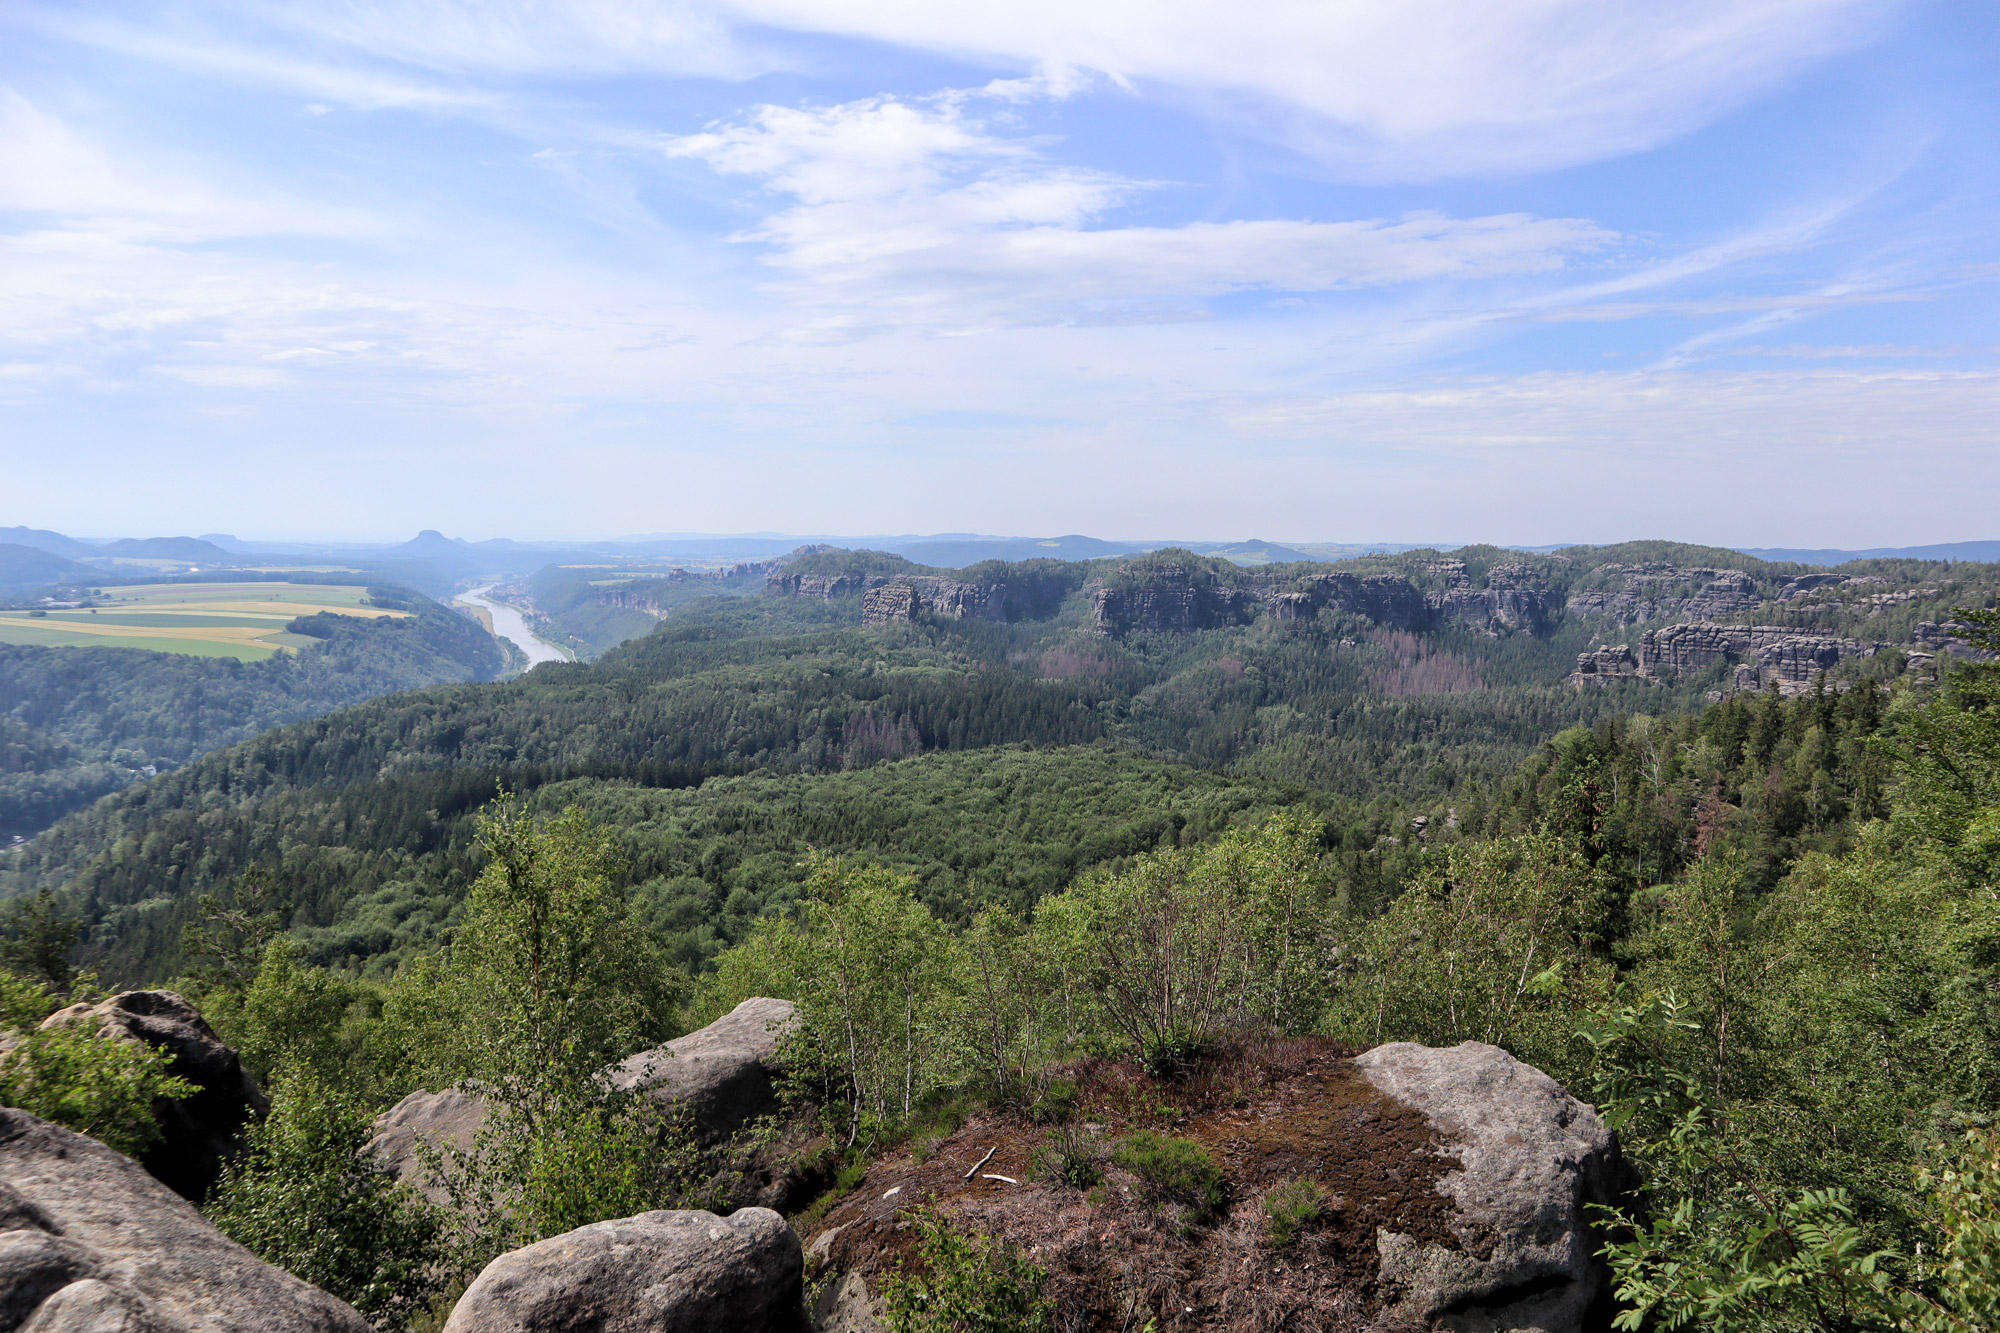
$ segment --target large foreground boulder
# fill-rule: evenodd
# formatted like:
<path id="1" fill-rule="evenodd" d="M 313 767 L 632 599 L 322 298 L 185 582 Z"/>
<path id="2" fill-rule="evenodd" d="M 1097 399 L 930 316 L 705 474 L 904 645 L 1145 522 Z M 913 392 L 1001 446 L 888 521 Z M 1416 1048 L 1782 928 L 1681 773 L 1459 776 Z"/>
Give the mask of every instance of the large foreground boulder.
<path id="1" fill-rule="evenodd" d="M 42 1025 L 89 1024 L 108 1037 L 141 1041 L 172 1056 L 169 1072 L 192 1083 L 196 1089 L 188 1098 L 156 1100 L 154 1110 L 162 1136 L 140 1159 L 146 1169 L 184 1198 L 200 1202 L 219 1179 L 224 1163 L 241 1151 L 243 1132 L 250 1120 L 267 1112 L 269 1103 L 234 1051 L 222 1042 L 193 1005 L 177 993 L 162 990 L 122 992 L 94 1005 L 74 1004 L 49 1016 Z"/>
<path id="2" fill-rule="evenodd" d="M 751 1207 L 725 1217 L 701 1211 L 659 1211 L 590 1225 L 501 1256 L 488 1265 L 460 1298 L 445 1327 L 445 1333 L 790 1333 L 799 1326 L 803 1258 L 797 1237 L 777 1212 Z"/>
<path id="3" fill-rule="evenodd" d="M 135 1163 L 101 1144 L 15 1109 L 0 1108 L 0 1327 L 32 1333 L 368 1333 L 368 1325 L 349 1305 L 269 1265 L 215 1230 L 194 1208 Z"/>
<path id="4" fill-rule="evenodd" d="M 778 1110 L 773 1063 L 780 1037 L 795 1019 L 791 1001 L 754 996 L 710 1025 L 630 1058 L 609 1070 L 612 1080 L 623 1089 L 647 1087 L 655 1098 L 685 1110 L 698 1140 L 706 1147 L 723 1143 L 750 1121 Z M 482 1099 L 457 1088 L 438 1092 L 414 1092 L 375 1120 L 367 1152 L 383 1168 L 400 1180 L 420 1165 L 419 1140 L 462 1151 L 470 1147 L 487 1116 Z"/>
<path id="5" fill-rule="evenodd" d="M 1380 1091 L 1420 1111 L 1441 1139 L 1439 1152 L 1459 1163 L 1436 1186 L 1455 1203 L 1446 1225 L 1459 1243 L 1451 1248 L 1385 1230 L 1378 1235 L 1382 1281 L 1404 1293 L 1377 1327 L 1428 1327 L 1474 1333 L 1576 1333 L 1605 1298 L 1609 1272 L 1595 1254 L 1601 1242 L 1590 1205 L 1615 1203 L 1629 1180 L 1614 1136 L 1594 1112 L 1545 1074 L 1494 1046 L 1469 1041 L 1443 1050 L 1404 1042 L 1380 1046 L 1355 1059 L 1354 1066 Z"/>

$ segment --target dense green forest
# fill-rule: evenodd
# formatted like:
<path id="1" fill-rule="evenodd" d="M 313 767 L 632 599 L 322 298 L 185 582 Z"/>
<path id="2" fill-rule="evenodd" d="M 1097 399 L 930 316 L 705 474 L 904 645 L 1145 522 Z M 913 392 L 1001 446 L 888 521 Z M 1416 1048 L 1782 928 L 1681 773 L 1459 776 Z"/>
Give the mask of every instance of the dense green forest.
<path id="1" fill-rule="evenodd" d="M 996 873 L 964 847 L 988 836 L 958 829 L 905 837 L 912 809 L 964 804 L 955 789 L 1018 768 L 1022 782 L 999 782 L 974 828 L 1047 822 L 1049 789 L 1074 805 L 1062 827 L 1098 847 L 1100 833 L 1141 826 L 1172 844 L 1213 835 L 1216 821 L 1147 819 L 1139 773 L 1225 779 L 1246 817 L 1281 805 L 1299 805 L 1345 829 L 1357 849 L 1401 835 L 1390 826 L 1422 814 L 1428 839 L 1499 831 L 1542 817 L 1536 792 L 1599 750 L 1615 813 L 1604 837 L 1637 883 L 1670 879 L 1697 836 L 1714 841 L 1719 805 L 1748 812 L 1764 882 L 1880 800 L 1878 779 L 1857 749 L 1880 715 L 1880 686 L 1901 660 L 1855 660 L 1812 703 L 1738 700 L 1695 719 L 1707 695 L 1727 683 L 1727 664 L 1662 682 L 1633 681 L 1578 692 L 1563 680 L 1579 649 L 1602 636 L 1603 618 L 1550 612 L 1533 627 L 1493 622 L 1481 579 L 1511 568 L 1539 605 L 1560 607 L 1557 557 L 1516 558 L 1490 547 L 1306 567 L 1312 576 L 1377 577 L 1366 595 L 1466 597 L 1467 615 L 1388 626 L 1349 604 L 1322 605 L 1310 616 L 1228 613 L 1201 628 L 1105 631 L 1092 599 L 1138 590 L 1166 605 L 1199 605 L 1199 591 L 1265 579 L 1265 590 L 1307 576 L 1168 552 L 1125 562 L 1032 561 L 949 572 L 957 582 L 1006 584 L 1020 619 L 920 615 L 908 621 L 862 625 L 866 578 L 907 577 L 917 568 L 895 556 L 819 550 L 792 559 L 782 570 L 789 587 L 837 588 L 829 594 L 689 597 L 652 633 L 608 652 L 597 663 L 551 664 L 513 682 L 435 687 L 268 731 L 76 813 L 0 860 L 0 886 L 58 891 L 92 923 L 88 957 L 108 978 L 169 976 L 179 966 L 178 936 L 201 893 L 216 892 L 254 864 L 279 872 L 287 921 L 315 958 L 377 972 L 426 945 L 452 920 L 471 872 L 472 814 L 503 785 L 540 809 L 558 798 L 615 815 L 654 920 L 691 967 L 791 899 L 798 853 L 811 846 L 883 856 L 927 885 L 928 902 L 962 919 L 982 902 L 1026 904 L 1082 867 L 1143 848 L 1121 832 L 1102 855 L 1024 853 L 1033 869 Z M 1575 560 L 1562 578 L 1586 586 L 1604 571 L 1673 556 L 1684 564 L 1729 553 L 1643 545 L 1604 549 Z M 758 807 L 733 845 L 692 853 L 686 829 L 746 804 Z M 1115 751 L 1124 776 L 1101 791 L 1062 775 Z M 815 813 L 860 798 L 878 812 L 866 820 Z M 1772 591 L 1799 576 L 1739 558 Z M 434 611 L 424 623 L 470 633 L 469 622 Z"/>
<path id="2" fill-rule="evenodd" d="M 10 888 L 63 888 L 98 926 L 106 975 L 137 979 L 173 970 L 177 932 L 198 893 L 215 889 L 259 859 L 299 863 L 297 924 L 326 928 L 360 920 L 362 897 L 406 872 L 363 868 L 373 856 L 424 857 L 469 841 L 469 815 L 501 784 L 525 793 L 580 779 L 656 788 L 692 788 L 714 778 L 750 774 L 833 775 L 921 755 L 1022 744 L 1043 748 L 1111 744 L 1158 762 L 1238 774 L 1241 781 L 1316 787 L 1338 801 L 1442 798 L 1462 782 L 1500 776 L 1551 731 L 1616 708 L 1616 692 L 1580 696 L 1558 684 L 1395 698 L 1366 691 L 1364 662 L 1395 659 L 1376 647 L 1329 652 L 1314 625 L 1074 647 L 1064 628 L 965 622 L 796 630 L 846 610 L 829 604 L 761 598 L 695 607 L 593 665 L 546 665 L 519 680 L 401 695 L 266 733 L 71 816 L 0 862 Z M 411 903 L 461 895 L 465 866 L 425 860 L 426 884 L 397 891 Z M 384 943 L 371 913 L 367 931 L 324 935 L 346 954 Z"/>
<path id="3" fill-rule="evenodd" d="M 0 839 L 31 835 L 111 792 L 285 724 L 390 693 L 443 683 L 490 680 L 504 665 L 496 644 L 477 624 L 415 593 L 381 589 L 378 603 L 412 611 L 411 617 L 365 620 L 328 613 L 298 618 L 286 628 L 319 641 L 295 654 L 282 653 L 257 663 L 121 648 L 0 646 Z"/>

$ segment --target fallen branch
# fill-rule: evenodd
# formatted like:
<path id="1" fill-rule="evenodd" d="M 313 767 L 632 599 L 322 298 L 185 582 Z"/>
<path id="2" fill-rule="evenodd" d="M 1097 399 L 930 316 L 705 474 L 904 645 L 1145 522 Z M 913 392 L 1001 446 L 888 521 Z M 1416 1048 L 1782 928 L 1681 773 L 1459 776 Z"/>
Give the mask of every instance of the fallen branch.
<path id="1" fill-rule="evenodd" d="M 987 1151 L 985 1155 L 969 1169 L 965 1173 L 963 1179 L 970 1180 L 997 1152 L 997 1144 Z"/>

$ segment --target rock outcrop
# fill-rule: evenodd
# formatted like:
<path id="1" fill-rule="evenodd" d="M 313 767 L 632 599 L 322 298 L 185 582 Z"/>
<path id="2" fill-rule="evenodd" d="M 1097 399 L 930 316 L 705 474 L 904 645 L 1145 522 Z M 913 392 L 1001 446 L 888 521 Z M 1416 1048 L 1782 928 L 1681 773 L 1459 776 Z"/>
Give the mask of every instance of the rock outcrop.
<path id="1" fill-rule="evenodd" d="M 1502 564 L 1489 567 L 1483 587 L 1474 585 L 1459 560 L 1433 561 L 1432 570 L 1450 577 L 1449 586 L 1427 593 L 1426 600 L 1437 622 L 1458 621 L 1496 636 L 1504 632 L 1545 633 L 1563 609 L 1561 591 L 1528 564 Z"/>
<path id="2" fill-rule="evenodd" d="M 885 576 L 869 576 L 856 573 L 808 574 L 787 572 L 781 569 L 767 577 L 765 588 L 766 595 L 823 600 L 831 600 L 881 586 L 891 580 Z"/>
<path id="3" fill-rule="evenodd" d="M 153 1108 L 162 1136 L 140 1159 L 145 1168 L 183 1197 L 200 1202 L 218 1180 L 224 1163 L 242 1149 L 242 1133 L 251 1119 L 268 1111 L 268 1102 L 235 1053 L 221 1041 L 192 1004 L 171 991 L 131 991 L 118 994 L 95 1005 L 76 1004 L 50 1015 L 42 1025 L 90 1024 L 106 1037 L 138 1041 L 171 1054 L 170 1073 L 190 1081 L 197 1091 L 183 1099 L 160 1099 Z"/>
<path id="4" fill-rule="evenodd" d="M 1260 601 L 1259 589 L 1220 582 L 1206 569 L 1198 565 L 1156 560 L 1148 562 L 1141 573 L 1094 585 L 1090 590 L 1092 622 L 1100 631 L 1115 637 L 1137 632 L 1156 633 L 1187 632 L 1248 622 Z"/>
<path id="5" fill-rule="evenodd" d="M 0 1109 L 0 1326 L 30 1333 L 368 1333 L 368 1324 L 348 1305 L 264 1262 L 214 1229 L 193 1207 L 138 1165 L 102 1144 L 14 1109 Z"/>
<path id="6" fill-rule="evenodd" d="M 798 1327 L 803 1258 L 797 1237 L 778 1212 L 751 1207 L 724 1217 L 701 1211 L 661 1211 L 590 1225 L 498 1257 L 482 1271 L 456 1304 L 444 1333 L 790 1333 Z"/>
<path id="7" fill-rule="evenodd" d="M 1577 669 L 1569 681 L 1580 689 L 1630 678 L 1655 681 L 1671 675 L 1703 671 L 1720 662 L 1736 663 L 1731 688 L 1754 690 L 1776 683 L 1787 696 L 1808 690 L 1819 676 L 1847 659 L 1871 655 L 1888 645 L 1823 635 L 1783 626 L 1727 625 L 1697 622 L 1647 631 L 1635 648 L 1612 644 L 1579 655 Z"/>
<path id="8" fill-rule="evenodd" d="M 1214 570 L 1201 563 L 1153 559 L 1137 570 L 1106 579 L 1091 589 L 1094 624 L 1102 632 L 1115 636 L 1133 632 L 1183 632 L 1246 623 L 1262 611 L 1281 621 L 1307 620 L 1325 609 L 1361 617 L 1383 626 L 1417 632 L 1459 622 L 1490 634 L 1546 632 L 1561 611 L 1561 590 L 1528 565 L 1507 563 L 1489 568 L 1483 583 L 1475 583 L 1462 560 L 1440 559 L 1421 566 L 1426 586 L 1399 575 L 1334 572 L 1309 574 Z"/>
<path id="9" fill-rule="evenodd" d="M 623 1088 L 647 1087 L 655 1098 L 685 1110 L 698 1140 L 709 1147 L 723 1142 L 749 1122 L 779 1109 L 772 1071 L 779 1040 L 794 1018 L 794 1005 L 789 1001 L 753 996 L 710 1025 L 628 1059 L 610 1071 L 613 1081 Z M 366 1153 L 399 1180 L 421 1167 L 420 1140 L 462 1151 L 471 1146 L 488 1112 L 482 1099 L 461 1089 L 411 1093 L 376 1119 Z"/>
<path id="10" fill-rule="evenodd" d="M 1659 678 L 1648 675 L 1640 676 L 1639 660 L 1631 646 L 1613 643 L 1579 654 L 1577 668 L 1570 678 L 1571 684 L 1580 689 L 1604 685 L 1620 679 L 1640 679 L 1650 684 L 1660 684 Z"/>
<path id="11" fill-rule="evenodd" d="M 1614 1136 L 1596 1114 L 1545 1074 L 1488 1044 L 1468 1042 L 1444 1050 L 1397 1042 L 1358 1056 L 1353 1064 L 1379 1091 L 1419 1110 L 1442 1140 L 1438 1151 L 1459 1164 L 1437 1184 L 1455 1205 L 1447 1224 L 1457 1243 L 1447 1246 L 1384 1230 L 1378 1234 L 1382 1280 L 1402 1290 L 1401 1298 L 1377 1323 L 1384 1330 L 1412 1322 L 1470 1333 L 1564 1333 L 1582 1328 L 1586 1313 L 1604 1297 L 1609 1274 L 1599 1258 L 1591 1205 L 1614 1203 L 1630 1182 Z"/>
<path id="12" fill-rule="evenodd" d="M 912 620 L 922 613 L 954 618 L 969 618 L 1007 621 L 1013 601 L 1008 585 L 960 582 L 938 577 L 914 576 L 897 578 L 868 589 L 863 596 L 863 623 L 873 625 Z"/>
<path id="13" fill-rule="evenodd" d="M 753 996 L 711 1024 L 650 1051 L 631 1056 L 611 1071 L 612 1082 L 623 1088 L 646 1087 L 655 1098 L 684 1109 L 699 1139 L 710 1145 L 724 1141 L 753 1120 L 779 1109 L 772 1068 L 781 1038 L 795 1021 L 795 1005 L 787 1000 Z"/>
<path id="14" fill-rule="evenodd" d="M 1609 1299 L 1591 1204 L 1621 1202 L 1631 1182 L 1614 1137 L 1593 1112 L 1545 1075 L 1493 1047 L 1472 1043 L 1444 1050 L 1395 1044 L 1349 1060 L 1334 1043 L 1314 1040 L 1249 1045 L 1202 1074 L 1210 1095 L 1179 1087 L 1172 1135 L 1199 1147 L 1221 1171 L 1223 1203 L 1198 1223 L 1150 1198 L 1144 1181 L 1120 1166 L 1114 1146 L 1146 1121 L 1129 1118 L 1130 1073 L 1089 1067 L 1075 1072 L 1081 1095 L 1068 1149 L 1094 1161 L 1102 1177 L 1089 1191 L 1047 1179 L 1048 1128 L 1004 1108 L 977 1115 L 925 1153 L 886 1154 L 853 1192 L 830 1208 L 806 1248 L 821 1328 L 838 1333 L 882 1333 L 880 1296 L 911 1246 L 907 1209 L 927 1205 L 965 1234 L 987 1234 L 1016 1246 L 1050 1274 L 1045 1293 L 1069 1327 L 1139 1326 L 1148 1320 L 1236 1330 L 1306 1326 L 1345 1333 L 1576 1333 L 1601 1326 Z M 1280 1250 L 1266 1230 L 1274 1191 L 1317 1193 L 1322 1211 Z"/>
<path id="15" fill-rule="evenodd" d="M 1656 561 L 1630 565 L 1608 565 L 1592 571 L 1584 586 L 1567 598 L 1566 609 L 1573 616 L 1606 616 L 1617 628 L 1659 620 L 1706 619 L 1733 615 L 1755 609 L 1762 600 L 1758 581 L 1744 570 L 1681 566 Z"/>
<path id="16" fill-rule="evenodd" d="M 456 1087 L 437 1092 L 419 1091 L 409 1094 L 373 1121 L 372 1136 L 362 1151 L 386 1172 L 400 1180 L 410 1178 L 434 1204 L 442 1205 L 446 1199 L 434 1181 L 424 1178 L 422 1145 L 428 1144 L 433 1149 L 464 1153 L 471 1149 L 487 1117 L 485 1101 Z"/>
<path id="17" fill-rule="evenodd" d="M 1419 589 L 1407 579 L 1388 576 L 1339 573 L 1305 577 L 1294 590 L 1267 593 L 1262 599 L 1277 620 L 1309 619 L 1325 608 L 1363 617 L 1380 625 L 1409 630 L 1428 628 L 1437 610 Z"/>

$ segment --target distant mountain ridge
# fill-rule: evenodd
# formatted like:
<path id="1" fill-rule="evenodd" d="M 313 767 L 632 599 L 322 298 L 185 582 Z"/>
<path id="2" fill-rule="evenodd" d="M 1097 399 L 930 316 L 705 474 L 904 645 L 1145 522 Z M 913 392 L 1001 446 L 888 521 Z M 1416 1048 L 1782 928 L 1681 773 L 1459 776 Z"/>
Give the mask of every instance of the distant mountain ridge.
<path id="1" fill-rule="evenodd" d="M 2000 540 L 1974 541 L 1896 548 L 1873 548 L 1857 550 L 1830 549 L 1758 548 L 1738 548 L 1744 553 L 1775 562 L 1791 562 L 1830 566 L 1866 559 L 1907 559 L 1988 562 L 2000 561 Z"/>
<path id="2" fill-rule="evenodd" d="M 48 586 L 64 580 L 92 576 L 94 572 L 87 567 L 41 548 L 16 543 L 0 542 L 0 592 L 10 593 Z"/>
<path id="3" fill-rule="evenodd" d="M 57 532 L 20 526 L 0 528 L 0 543 L 30 547 L 55 555 L 72 558 L 91 553 L 95 548 Z"/>
<path id="4" fill-rule="evenodd" d="M 85 558 L 93 556 L 123 556 L 170 559 L 218 563 L 229 563 L 235 558 L 232 553 L 206 540 L 186 536 L 120 540 L 86 553 Z"/>

